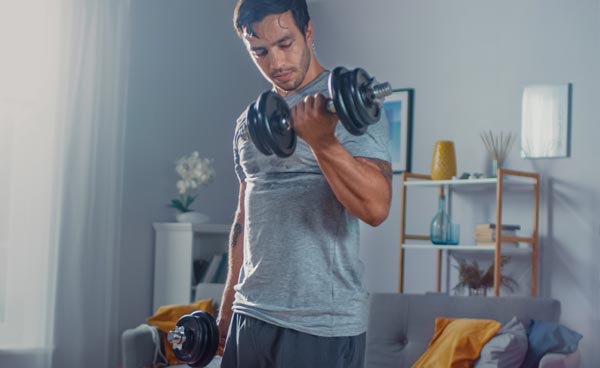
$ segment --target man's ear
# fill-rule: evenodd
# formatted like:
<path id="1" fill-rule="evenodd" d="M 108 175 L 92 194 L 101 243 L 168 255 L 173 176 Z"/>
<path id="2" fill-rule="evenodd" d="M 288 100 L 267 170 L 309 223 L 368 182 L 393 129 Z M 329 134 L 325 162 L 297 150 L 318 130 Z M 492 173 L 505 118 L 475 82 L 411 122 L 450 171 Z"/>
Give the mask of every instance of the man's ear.
<path id="1" fill-rule="evenodd" d="M 305 38 L 307 42 L 307 44 L 312 45 L 313 41 L 314 41 L 313 24 L 312 20 L 309 20 L 309 21 L 306 27 L 305 34 Z"/>

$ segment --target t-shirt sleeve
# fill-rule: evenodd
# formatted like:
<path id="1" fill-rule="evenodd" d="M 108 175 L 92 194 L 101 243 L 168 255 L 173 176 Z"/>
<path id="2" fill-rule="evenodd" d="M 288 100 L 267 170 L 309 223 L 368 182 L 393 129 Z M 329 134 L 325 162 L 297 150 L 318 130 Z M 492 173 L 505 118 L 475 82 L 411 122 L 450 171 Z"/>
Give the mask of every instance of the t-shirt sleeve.
<path id="1" fill-rule="evenodd" d="M 240 157 L 238 144 L 239 138 L 245 126 L 245 118 L 241 117 L 246 115 L 245 114 L 241 114 L 243 115 L 238 118 L 236 125 L 233 142 L 234 169 L 240 183 L 242 183 L 246 178 L 246 176 L 240 162 Z"/>
<path id="2" fill-rule="evenodd" d="M 380 121 L 368 127 L 366 133 L 360 136 L 354 136 L 347 131 L 340 122 L 337 128 L 338 139 L 351 154 L 355 157 L 365 157 L 378 159 L 391 162 L 391 158 L 389 150 L 389 132 L 388 119 L 382 111 Z"/>

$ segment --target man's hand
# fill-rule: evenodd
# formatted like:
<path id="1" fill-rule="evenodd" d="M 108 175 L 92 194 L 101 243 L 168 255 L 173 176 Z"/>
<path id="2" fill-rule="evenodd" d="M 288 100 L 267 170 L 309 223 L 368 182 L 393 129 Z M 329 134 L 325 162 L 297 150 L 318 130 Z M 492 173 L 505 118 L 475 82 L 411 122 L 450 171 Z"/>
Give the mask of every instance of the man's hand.
<path id="1" fill-rule="evenodd" d="M 219 334 L 219 342 L 217 350 L 216 355 L 223 356 L 227 336 L 230 323 L 229 321 L 219 319 L 217 322 Z"/>
<path id="2" fill-rule="evenodd" d="M 297 135 L 309 144 L 313 150 L 325 147 L 336 142 L 335 131 L 338 119 L 337 115 L 326 110 L 327 98 L 319 93 L 314 95 L 305 97 L 304 101 L 297 104 L 291 111 L 291 116 L 293 123 L 293 128 Z"/>

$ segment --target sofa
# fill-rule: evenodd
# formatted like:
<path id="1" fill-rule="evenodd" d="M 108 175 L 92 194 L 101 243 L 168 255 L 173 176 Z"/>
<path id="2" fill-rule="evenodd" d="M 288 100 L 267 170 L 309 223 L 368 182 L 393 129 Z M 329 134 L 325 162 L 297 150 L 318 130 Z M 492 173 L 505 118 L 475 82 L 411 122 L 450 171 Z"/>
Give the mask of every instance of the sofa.
<path id="1" fill-rule="evenodd" d="M 494 319 L 504 324 L 515 316 L 524 321 L 532 319 L 559 322 L 560 316 L 560 302 L 551 299 L 524 297 L 483 297 L 451 296 L 436 294 L 417 295 L 390 293 L 375 293 L 371 295 L 366 347 L 365 368 L 388 368 L 410 367 L 426 350 L 434 332 L 434 322 L 436 317 Z M 152 363 L 156 346 L 153 341 L 152 334 L 147 326 L 139 326 L 138 328 L 125 331 L 122 336 L 124 368 L 139 368 Z M 579 367 L 581 358 L 579 351 L 569 354 L 545 354 L 539 364 L 539 368 L 572 368 Z M 206 295 L 218 300 L 218 291 L 213 295 Z M 218 360 L 209 367 L 219 367 Z"/>

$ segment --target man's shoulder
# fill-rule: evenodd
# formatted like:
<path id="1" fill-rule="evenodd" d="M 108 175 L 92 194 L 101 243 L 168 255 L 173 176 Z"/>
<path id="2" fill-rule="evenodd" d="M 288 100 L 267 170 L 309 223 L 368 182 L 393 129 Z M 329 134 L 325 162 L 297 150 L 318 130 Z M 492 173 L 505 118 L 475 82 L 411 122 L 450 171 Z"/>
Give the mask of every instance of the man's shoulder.
<path id="1" fill-rule="evenodd" d="M 236 121 L 236 125 L 235 129 L 236 131 L 240 129 L 240 127 L 241 127 L 246 124 L 247 117 L 247 113 L 249 109 L 250 105 L 248 105 L 237 118 Z"/>

